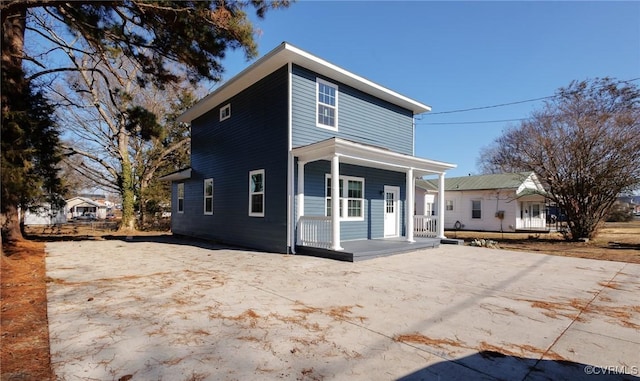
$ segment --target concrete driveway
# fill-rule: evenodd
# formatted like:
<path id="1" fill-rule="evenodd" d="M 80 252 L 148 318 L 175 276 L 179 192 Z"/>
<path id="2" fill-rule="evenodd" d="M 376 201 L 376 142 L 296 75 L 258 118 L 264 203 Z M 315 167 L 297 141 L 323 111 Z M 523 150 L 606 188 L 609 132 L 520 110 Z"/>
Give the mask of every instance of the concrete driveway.
<path id="1" fill-rule="evenodd" d="M 137 237 L 130 241 L 47 242 L 48 307 L 52 363 L 58 380 L 246 380 L 276 379 L 291 380 L 610 380 L 640 380 L 640 265 L 457 246 L 449 246 L 354 263 L 347 263 L 309 257 L 259 253 L 173 239 Z"/>

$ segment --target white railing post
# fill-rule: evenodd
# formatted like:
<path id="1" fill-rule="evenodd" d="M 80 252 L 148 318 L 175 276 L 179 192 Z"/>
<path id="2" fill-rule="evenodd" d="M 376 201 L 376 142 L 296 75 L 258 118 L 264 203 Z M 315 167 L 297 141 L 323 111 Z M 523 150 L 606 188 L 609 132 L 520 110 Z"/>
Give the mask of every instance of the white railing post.
<path id="1" fill-rule="evenodd" d="M 413 168 L 408 168 L 406 175 L 406 206 L 405 210 L 406 216 L 405 221 L 406 231 L 406 235 L 407 241 L 411 243 L 415 242 L 413 234 L 414 234 L 414 217 L 413 219 L 415 204 L 415 196 L 414 198 L 415 189 L 413 172 Z"/>
<path id="2" fill-rule="evenodd" d="M 344 250 L 343 249 L 340 244 L 340 194 L 339 179 L 340 175 L 339 168 L 339 157 L 336 153 L 331 160 L 331 170 L 332 186 L 331 199 L 332 213 L 331 217 L 332 231 L 332 236 L 331 249 L 338 251 Z"/>
<path id="3" fill-rule="evenodd" d="M 438 210 L 437 237 L 442 239 L 446 238 L 444 234 L 444 223 L 445 217 L 444 219 L 445 207 L 445 172 L 439 174 L 438 181 Z"/>

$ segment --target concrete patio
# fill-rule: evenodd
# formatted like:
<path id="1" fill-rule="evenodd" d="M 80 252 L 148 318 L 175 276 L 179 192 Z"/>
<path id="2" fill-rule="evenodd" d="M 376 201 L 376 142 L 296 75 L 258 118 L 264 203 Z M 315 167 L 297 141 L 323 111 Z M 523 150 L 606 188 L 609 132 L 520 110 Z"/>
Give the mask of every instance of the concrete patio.
<path id="1" fill-rule="evenodd" d="M 47 242 L 48 307 L 52 363 L 57 380 L 254 380 L 259 379 L 306 380 L 640 380 L 640 265 L 448 245 L 437 248 L 351 263 L 311 257 L 259 253 L 170 238 L 136 237 L 130 241 Z"/>

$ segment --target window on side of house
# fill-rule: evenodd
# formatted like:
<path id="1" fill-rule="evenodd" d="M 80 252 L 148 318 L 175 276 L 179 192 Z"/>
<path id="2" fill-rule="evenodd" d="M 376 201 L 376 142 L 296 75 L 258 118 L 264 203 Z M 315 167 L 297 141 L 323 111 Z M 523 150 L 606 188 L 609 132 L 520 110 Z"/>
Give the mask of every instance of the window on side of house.
<path id="1" fill-rule="evenodd" d="M 264 168 L 260 170 L 249 171 L 249 216 L 258 217 L 264 217 L 265 184 L 265 173 Z"/>
<path id="2" fill-rule="evenodd" d="M 210 178 L 204 180 L 204 214 L 207 215 L 212 215 L 213 213 L 213 180 L 214 179 Z"/>
<path id="3" fill-rule="evenodd" d="M 453 211 L 454 209 L 454 205 L 453 200 L 446 200 L 446 211 Z"/>
<path id="4" fill-rule="evenodd" d="M 316 81 L 317 121 L 317 126 L 330 129 L 337 130 L 338 126 L 338 86 L 318 78 Z"/>
<path id="5" fill-rule="evenodd" d="M 178 183 L 177 186 L 177 212 L 179 213 L 183 213 L 184 211 L 184 183 Z"/>
<path id="6" fill-rule="evenodd" d="M 222 121 L 226 120 L 226 119 L 230 118 L 231 114 L 231 107 L 230 103 L 221 107 L 219 112 L 220 112 L 219 116 L 220 116 L 219 120 Z"/>
<path id="7" fill-rule="evenodd" d="M 339 189 L 340 200 L 339 204 L 340 210 L 340 220 L 363 220 L 364 216 L 364 179 L 362 178 L 345 176 L 340 176 L 339 181 Z M 326 216 L 332 216 L 331 202 L 332 180 L 331 175 L 326 175 L 326 192 L 325 196 L 326 202 Z"/>
<path id="8" fill-rule="evenodd" d="M 475 219 L 481 219 L 482 215 L 481 210 L 481 200 L 472 200 L 472 218 Z"/>

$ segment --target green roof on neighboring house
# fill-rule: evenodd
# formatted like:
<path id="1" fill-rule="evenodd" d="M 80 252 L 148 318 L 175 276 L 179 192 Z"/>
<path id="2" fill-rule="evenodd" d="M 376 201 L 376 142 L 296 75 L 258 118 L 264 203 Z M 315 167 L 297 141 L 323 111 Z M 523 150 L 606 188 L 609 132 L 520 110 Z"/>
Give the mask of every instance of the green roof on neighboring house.
<path id="1" fill-rule="evenodd" d="M 521 173 L 513 173 L 495 174 L 468 176 L 449 178 L 445 178 L 445 191 L 468 190 L 480 190 L 503 189 L 516 189 L 520 187 L 525 180 L 531 176 L 534 172 L 523 172 Z M 438 179 L 431 180 L 417 180 L 416 183 L 417 186 L 428 191 L 438 191 Z"/>

